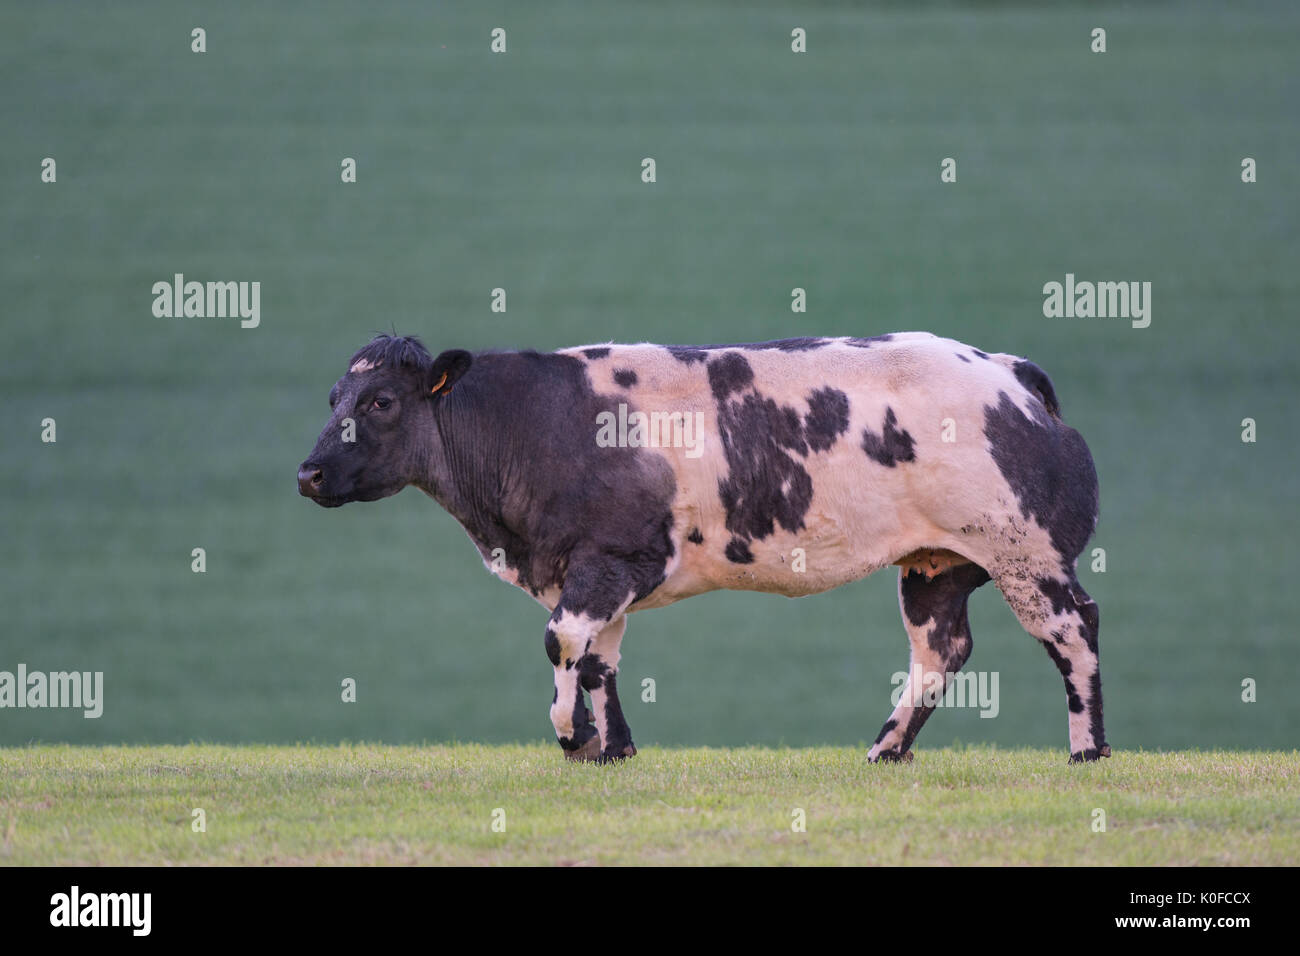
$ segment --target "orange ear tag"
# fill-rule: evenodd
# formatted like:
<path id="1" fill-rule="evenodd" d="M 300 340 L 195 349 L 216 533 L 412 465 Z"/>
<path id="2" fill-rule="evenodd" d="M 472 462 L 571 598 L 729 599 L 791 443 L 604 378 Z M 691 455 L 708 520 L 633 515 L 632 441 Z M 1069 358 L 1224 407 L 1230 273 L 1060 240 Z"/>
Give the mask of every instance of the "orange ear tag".
<path id="1" fill-rule="evenodd" d="M 447 378 L 447 374 L 445 371 L 437 384 L 431 389 L 431 394 L 437 393 L 442 387 L 445 383 Z"/>

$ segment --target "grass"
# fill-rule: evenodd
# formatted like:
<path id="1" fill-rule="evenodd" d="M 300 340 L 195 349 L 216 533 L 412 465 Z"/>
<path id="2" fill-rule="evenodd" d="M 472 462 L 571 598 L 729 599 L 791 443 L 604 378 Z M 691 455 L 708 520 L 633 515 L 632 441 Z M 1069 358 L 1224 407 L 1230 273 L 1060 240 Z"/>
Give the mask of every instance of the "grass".
<path id="1" fill-rule="evenodd" d="M 623 766 L 567 765 L 553 746 L 516 745 L 269 747 L 192 745 L 149 747 L 33 747 L 0 749 L 0 865 L 454 864 L 459 865 L 715 864 L 958 865 L 1286 865 L 1300 858 L 1300 808 L 1293 793 L 1300 765 L 1298 752 L 1122 752 L 1095 765 L 1067 766 L 1063 751 L 983 748 L 921 750 L 911 765 L 869 765 L 861 748 L 647 749 Z M 194 808 L 205 810 L 206 833 L 192 830 Z M 493 813 L 504 810 L 505 832 L 492 831 Z M 793 832 L 796 809 L 806 816 L 806 832 Z M 1105 812 L 1105 832 L 1093 831 L 1097 809 Z"/>

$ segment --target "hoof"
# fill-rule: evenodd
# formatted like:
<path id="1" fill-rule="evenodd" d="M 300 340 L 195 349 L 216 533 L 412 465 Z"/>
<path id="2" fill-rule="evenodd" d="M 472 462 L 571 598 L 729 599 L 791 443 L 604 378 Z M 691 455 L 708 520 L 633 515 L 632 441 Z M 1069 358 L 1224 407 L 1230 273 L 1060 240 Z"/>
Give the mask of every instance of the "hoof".
<path id="1" fill-rule="evenodd" d="M 1111 749 L 1108 744 L 1103 744 L 1100 748 L 1094 749 L 1089 749 L 1079 752 L 1072 753 L 1068 761 L 1070 764 L 1096 761 L 1102 757 L 1110 758 L 1111 754 Z"/>
<path id="2" fill-rule="evenodd" d="M 564 754 L 566 759 L 571 761 L 586 762 L 598 761 L 601 757 L 601 740 L 599 734 L 593 731 L 591 736 L 571 749 L 564 746 Z"/>
<path id="3" fill-rule="evenodd" d="M 602 751 L 599 757 L 599 762 L 603 764 L 605 763 L 622 762 L 628 758 L 636 755 L 637 751 L 635 745 L 630 742 L 628 744 L 616 750 L 608 750 Z"/>
<path id="4" fill-rule="evenodd" d="M 909 750 L 900 754 L 897 750 L 892 750 L 881 751 L 872 762 L 901 763 L 910 763 L 913 759 L 913 753 Z"/>

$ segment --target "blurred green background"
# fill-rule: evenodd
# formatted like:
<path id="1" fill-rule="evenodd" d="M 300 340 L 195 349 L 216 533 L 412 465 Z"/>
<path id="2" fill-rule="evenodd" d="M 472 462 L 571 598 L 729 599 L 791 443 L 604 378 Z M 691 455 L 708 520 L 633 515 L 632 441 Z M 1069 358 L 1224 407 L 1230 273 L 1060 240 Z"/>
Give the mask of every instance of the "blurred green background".
<path id="1" fill-rule="evenodd" d="M 598 341 L 709 342 L 922 329 L 1033 358 L 1052 374 L 1068 420 L 1088 438 L 1100 472 L 1106 573 L 1080 572 L 1101 607 L 1107 734 L 1116 748 L 1295 747 L 1300 717 L 1296 616 L 1297 185 L 1300 11 L 1295 4 L 1182 5 L 735 3 L 686 1 L 645 4 L 9 4 L 0 9 L 0 289 L 0 668 L 104 670 L 107 703 L 99 721 L 68 711 L 0 710 L 0 742 L 550 740 L 551 678 L 539 605 L 491 578 L 455 521 L 418 492 L 327 513 L 296 496 L 295 471 L 327 419 L 327 392 L 353 350 L 378 329 L 420 334 L 430 347 L 560 347 Z M 815 598 L 716 593 L 631 619 L 623 655 L 625 706 L 638 744 L 869 742 L 889 712 L 890 676 L 908 663 L 892 571 Z M 1065 697 L 1056 670 L 990 586 L 972 598 L 973 669 L 1000 671 L 1001 715 L 948 709 L 933 717 L 919 743 L 1066 744 Z M 262 326 L 243 331 L 235 319 L 155 319 L 150 286 L 179 272 L 193 279 L 261 281 Z M 1082 279 L 1152 281 L 1153 322 L 1043 318 L 1041 286 L 1070 272 Z M 939 183 L 942 158 L 957 158 L 958 183 Z M 1242 157 L 1259 161 L 1258 184 L 1240 182 Z M 507 54 L 489 53 L 490 30 L 507 29 Z M 508 313 L 490 312 L 490 289 L 507 288 Z M 790 312 L 792 287 L 808 289 L 808 313 Z M 357 159 L 358 183 L 340 183 L 341 158 Z M 342 678 L 357 678 L 358 703 L 340 703 Z M 57 419 L 57 444 L 40 443 L 40 420 Z M 1108 53 L 1089 52 L 1094 26 L 1107 29 Z M 39 181 L 43 157 L 57 159 L 57 184 Z M 808 53 L 790 52 L 792 28 L 807 29 Z M 1242 418 L 1257 419 L 1258 443 L 1240 441 Z M 1259 681 L 1258 703 L 1240 701 L 1244 677 Z M 658 183 L 639 180 L 645 156 L 657 159 Z M 194 26 L 207 29 L 207 53 L 190 52 Z M 657 702 L 640 701 L 641 678 L 657 680 Z M 192 574 L 190 549 L 202 546 L 209 569 Z"/>

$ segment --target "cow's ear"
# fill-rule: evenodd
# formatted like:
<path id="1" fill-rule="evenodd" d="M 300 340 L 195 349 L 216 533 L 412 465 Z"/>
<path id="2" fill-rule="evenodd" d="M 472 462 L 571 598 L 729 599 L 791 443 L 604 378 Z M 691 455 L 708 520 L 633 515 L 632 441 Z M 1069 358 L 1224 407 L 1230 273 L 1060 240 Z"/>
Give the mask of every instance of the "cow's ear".
<path id="1" fill-rule="evenodd" d="M 454 349 L 442 352 L 433 362 L 426 385 L 431 395 L 444 395 L 450 392 L 453 386 L 469 368 L 472 362 L 472 355 L 464 350 Z"/>

